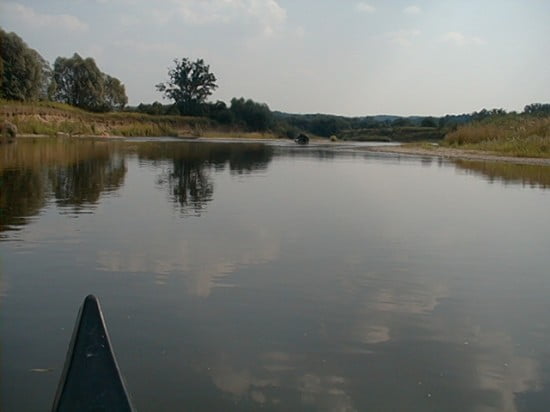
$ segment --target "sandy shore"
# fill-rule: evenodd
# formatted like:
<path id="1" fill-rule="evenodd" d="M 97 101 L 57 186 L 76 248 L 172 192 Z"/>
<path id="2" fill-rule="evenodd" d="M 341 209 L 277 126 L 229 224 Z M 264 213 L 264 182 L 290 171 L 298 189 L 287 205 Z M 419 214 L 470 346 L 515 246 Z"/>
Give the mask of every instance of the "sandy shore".
<path id="1" fill-rule="evenodd" d="M 374 152 L 392 153 L 397 155 L 416 156 L 429 156 L 453 159 L 506 162 L 510 163 L 535 165 L 550 166 L 550 159 L 546 158 L 526 158 L 498 155 L 490 153 L 477 151 L 465 150 L 443 147 L 434 146 L 433 148 L 426 148 L 410 146 L 373 146 L 360 148 L 363 150 Z"/>

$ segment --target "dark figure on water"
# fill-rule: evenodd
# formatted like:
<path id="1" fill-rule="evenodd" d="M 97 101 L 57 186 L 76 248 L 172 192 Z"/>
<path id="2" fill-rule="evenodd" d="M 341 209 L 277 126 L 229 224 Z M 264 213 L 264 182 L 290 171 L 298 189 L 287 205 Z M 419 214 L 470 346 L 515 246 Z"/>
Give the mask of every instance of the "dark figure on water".
<path id="1" fill-rule="evenodd" d="M 305 145 L 309 143 L 309 137 L 306 135 L 302 133 L 297 137 L 293 140 L 298 144 Z"/>

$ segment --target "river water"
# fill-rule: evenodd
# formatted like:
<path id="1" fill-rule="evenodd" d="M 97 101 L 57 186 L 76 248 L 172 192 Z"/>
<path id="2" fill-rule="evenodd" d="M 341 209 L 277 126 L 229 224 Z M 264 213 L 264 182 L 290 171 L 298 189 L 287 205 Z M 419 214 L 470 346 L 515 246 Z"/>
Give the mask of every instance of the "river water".
<path id="1" fill-rule="evenodd" d="M 42 411 L 51 406 L 78 310 L 86 294 L 99 296 L 119 364 L 136 408 L 141 411 L 182 410 L 212 411 L 291 410 L 320 411 L 528 411 L 547 410 L 550 400 L 550 168 L 371 154 L 349 145 L 299 147 L 283 143 L 198 143 L 180 141 L 26 139 L 0 147 L 0 410 L 4 411 Z"/>

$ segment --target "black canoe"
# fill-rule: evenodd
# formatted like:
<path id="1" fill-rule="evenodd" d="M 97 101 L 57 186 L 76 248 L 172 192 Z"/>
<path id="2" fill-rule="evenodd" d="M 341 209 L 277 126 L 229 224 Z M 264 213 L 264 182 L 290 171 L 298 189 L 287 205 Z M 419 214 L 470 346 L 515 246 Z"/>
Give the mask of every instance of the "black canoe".
<path id="1" fill-rule="evenodd" d="M 89 295 L 85 299 L 80 309 L 67 354 L 63 372 L 57 390 L 52 410 L 56 412 L 71 411 L 134 411 L 119 370 L 112 348 L 99 303 L 95 296 Z"/>

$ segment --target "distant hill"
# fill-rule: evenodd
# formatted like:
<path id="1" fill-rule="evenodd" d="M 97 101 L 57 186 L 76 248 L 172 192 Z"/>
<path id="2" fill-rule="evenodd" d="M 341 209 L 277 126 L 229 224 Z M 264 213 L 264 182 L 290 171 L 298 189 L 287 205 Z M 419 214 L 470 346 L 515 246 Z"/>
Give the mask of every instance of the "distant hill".
<path id="1" fill-rule="evenodd" d="M 405 119 L 410 122 L 411 125 L 419 125 L 425 118 L 439 119 L 438 117 L 430 116 L 424 116 L 414 115 L 410 116 L 390 115 L 386 114 L 376 115 L 354 116 L 347 116 L 319 113 L 303 114 L 299 114 L 277 111 L 272 111 L 273 114 L 276 119 L 283 120 L 296 119 L 310 120 L 322 118 L 325 119 L 339 119 L 356 123 L 375 122 L 388 124 L 400 119 Z M 450 115 L 454 117 L 464 116 L 469 117 L 469 115 Z"/>

